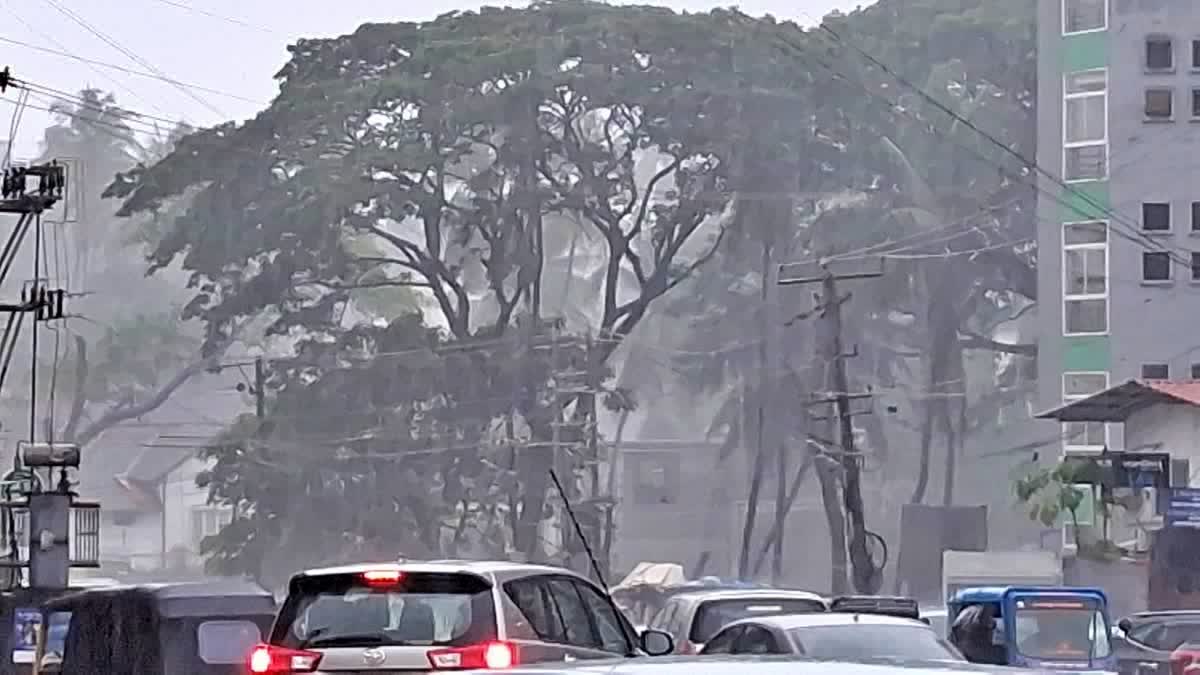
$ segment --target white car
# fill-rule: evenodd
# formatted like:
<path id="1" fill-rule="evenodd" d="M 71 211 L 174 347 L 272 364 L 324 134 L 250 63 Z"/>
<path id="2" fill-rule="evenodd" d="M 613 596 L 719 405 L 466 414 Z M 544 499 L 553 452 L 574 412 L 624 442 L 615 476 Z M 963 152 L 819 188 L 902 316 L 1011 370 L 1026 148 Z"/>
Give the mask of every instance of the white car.
<path id="1" fill-rule="evenodd" d="M 823 614 L 786 615 L 741 620 L 726 626 L 705 645 L 702 654 L 763 655 L 794 655 L 817 660 L 854 661 L 885 659 L 912 662 L 964 662 L 963 655 L 927 624 L 919 620 L 874 614 L 831 612 Z"/>

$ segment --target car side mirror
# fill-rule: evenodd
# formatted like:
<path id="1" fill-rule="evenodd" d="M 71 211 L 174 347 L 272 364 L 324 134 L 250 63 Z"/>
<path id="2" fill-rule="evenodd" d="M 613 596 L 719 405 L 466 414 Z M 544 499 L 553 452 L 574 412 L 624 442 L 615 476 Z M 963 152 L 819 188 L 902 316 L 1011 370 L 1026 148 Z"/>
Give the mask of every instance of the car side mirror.
<path id="1" fill-rule="evenodd" d="M 1128 618 L 1123 618 L 1117 624 L 1119 629 L 1124 633 L 1129 633 L 1132 628 L 1132 621 Z"/>
<path id="2" fill-rule="evenodd" d="M 927 617 L 920 617 L 920 621 L 927 625 L 931 626 L 931 622 L 929 618 Z"/>
<path id="3" fill-rule="evenodd" d="M 672 653 L 674 649 L 674 643 L 673 638 L 670 634 L 663 631 L 652 629 L 647 629 L 640 634 L 639 639 L 641 649 L 647 654 L 651 656 L 662 656 Z"/>

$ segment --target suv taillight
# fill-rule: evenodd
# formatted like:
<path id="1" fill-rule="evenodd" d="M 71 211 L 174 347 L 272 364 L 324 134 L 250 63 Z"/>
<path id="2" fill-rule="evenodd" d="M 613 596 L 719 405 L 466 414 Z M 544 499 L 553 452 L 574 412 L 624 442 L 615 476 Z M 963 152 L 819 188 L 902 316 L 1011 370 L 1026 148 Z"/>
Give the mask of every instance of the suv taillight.
<path id="1" fill-rule="evenodd" d="M 494 670 L 510 668 L 518 663 L 517 652 L 513 645 L 503 642 L 491 642 L 486 644 L 460 648 L 439 649 L 428 652 L 428 658 L 432 667 L 436 670 L 486 669 Z"/>
<path id="2" fill-rule="evenodd" d="M 1194 671 L 1191 667 L 1196 665 L 1200 665 L 1200 645 L 1188 644 L 1179 647 L 1170 654 L 1170 665 L 1171 675 L 1183 675 Z"/>
<path id="3" fill-rule="evenodd" d="M 280 675 L 294 673 L 310 673 L 316 671 L 322 657 L 320 653 L 302 650 L 297 650 L 269 645 L 258 645 L 251 653 L 249 659 L 249 669 L 252 674 Z"/>

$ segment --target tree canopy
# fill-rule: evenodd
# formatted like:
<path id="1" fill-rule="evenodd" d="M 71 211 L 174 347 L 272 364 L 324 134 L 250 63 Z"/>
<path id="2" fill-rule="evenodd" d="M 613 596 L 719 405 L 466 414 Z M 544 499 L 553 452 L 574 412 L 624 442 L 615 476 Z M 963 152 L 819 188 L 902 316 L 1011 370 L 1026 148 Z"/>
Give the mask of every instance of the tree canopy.
<path id="1" fill-rule="evenodd" d="M 897 73 L 1026 153 L 1032 152 L 1032 0 L 1000 4 L 977 0 L 888 1 L 828 22 L 828 32 L 718 9 L 701 15 L 576 0 L 557 0 L 523 8 L 453 12 L 423 23 L 370 24 L 339 38 L 298 41 L 279 76 L 279 95 L 260 115 L 182 137 L 168 156 L 121 175 L 109 188 L 125 216 L 155 213 L 181 200 L 150 257 L 153 268 L 182 265 L 194 290 L 185 313 L 206 325 L 205 354 L 219 351 L 242 322 L 264 314 L 292 356 L 271 363 L 268 419 L 232 430 L 212 455 L 211 494 L 243 515 L 211 547 L 222 567 L 259 573 L 270 549 L 286 556 L 303 548 L 299 526 L 314 522 L 362 542 L 451 553 L 468 522 L 503 521 L 488 543 L 541 557 L 551 455 L 545 452 L 556 429 L 595 429 L 599 397 L 626 409 L 634 398 L 608 382 L 614 350 L 654 311 L 686 327 L 685 351 L 714 353 L 704 364 L 682 364 L 698 397 L 738 392 L 713 425 L 741 447 L 808 441 L 802 428 L 773 428 L 765 435 L 731 427 L 748 403 L 774 406 L 773 418 L 792 419 L 777 393 L 811 386 L 809 339 L 797 338 L 779 379 L 750 377 L 766 363 L 746 348 L 744 325 L 763 325 L 767 273 L 750 283 L 747 273 L 787 259 L 881 251 L 896 256 L 885 281 L 863 293 L 848 329 L 863 347 L 855 382 L 904 386 L 929 437 L 937 426 L 947 441 L 946 498 L 952 499 L 953 461 L 967 432 L 967 350 L 1028 351 L 992 341 L 992 328 L 1032 299 L 1031 198 L 1017 167 L 977 134 L 895 80 Z M 568 490 L 602 513 L 605 498 L 597 483 L 598 443 L 584 433 L 552 443 L 570 453 Z M 407 542 L 388 541 L 368 519 L 434 522 Z M 531 345 L 561 332 L 593 338 L 586 350 L 573 341 L 551 360 Z M 580 357 L 583 382 L 566 396 L 559 370 Z M 924 441 L 913 499 L 920 502 L 930 472 L 929 441 Z M 872 452 L 886 460 L 888 435 L 878 420 L 869 430 Z M 363 518 L 323 508 L 340 499 L 358 503 Z M 507 510 L 481 509 L 499 484 Z M 293 495 L 313 495 L 313 503 L 297 510 Z M 938 403 L 961 393 L 963 408 Z M 516 446 L 526 464 L 504 459 Z"/>

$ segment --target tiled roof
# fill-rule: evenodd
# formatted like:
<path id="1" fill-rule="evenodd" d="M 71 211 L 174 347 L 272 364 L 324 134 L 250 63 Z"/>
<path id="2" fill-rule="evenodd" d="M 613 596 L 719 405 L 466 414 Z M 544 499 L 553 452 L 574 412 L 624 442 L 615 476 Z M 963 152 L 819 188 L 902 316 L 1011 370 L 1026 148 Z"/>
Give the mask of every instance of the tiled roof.
<path id="1" fill-rule="evenodd" d="M 1200 406 L 1200 380 L 1163 380 L 1133 379 L 1086 398 L 1068 403 L 1038 415 L 1042 419 L 1052 419 L 1062 422 L 1074 422 L 1091 421 L 1119 423 L 1125 421 L 1132 413 L 1154 404 L 1167 404 Z"/>

